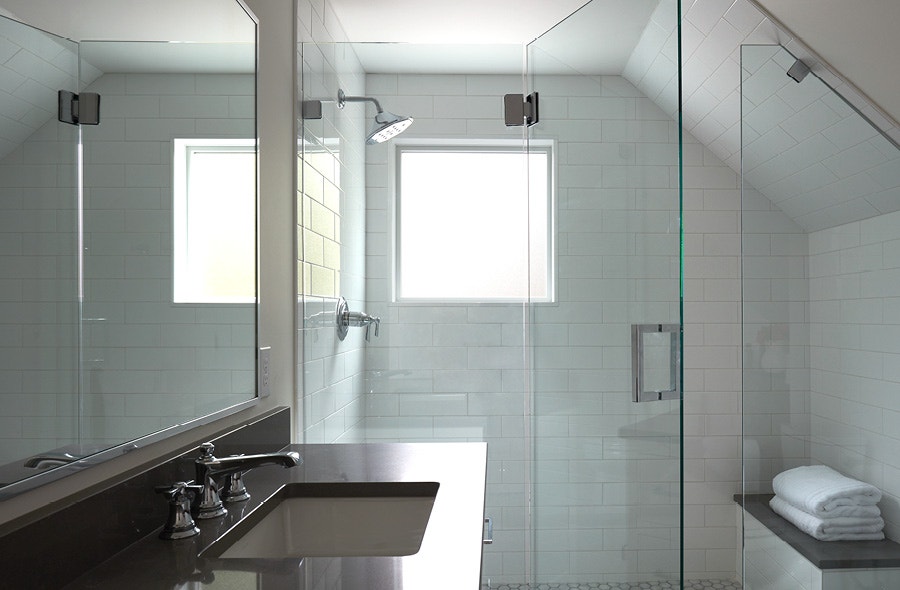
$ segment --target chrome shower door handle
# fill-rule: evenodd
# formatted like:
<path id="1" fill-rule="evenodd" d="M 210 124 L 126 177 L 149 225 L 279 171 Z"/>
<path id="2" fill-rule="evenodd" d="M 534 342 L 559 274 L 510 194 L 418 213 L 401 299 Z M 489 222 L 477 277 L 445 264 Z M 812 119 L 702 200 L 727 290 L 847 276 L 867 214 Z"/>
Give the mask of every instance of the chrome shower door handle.
<path id="1" fill-rule="evenodd" d="M 632 324 L 632 402 L 672 400 L 681 399 L 681 324 Z M 649 353 L 656 363 L 646 361 Z"/>
<path id="2" fill-rule="evenodd" d="M 493 523 L 491 517 L 484 517 L 484 524 L 486 529 L 486 533 L 483 538 L 483 544 L 488 545 L 493 543 Z"/>

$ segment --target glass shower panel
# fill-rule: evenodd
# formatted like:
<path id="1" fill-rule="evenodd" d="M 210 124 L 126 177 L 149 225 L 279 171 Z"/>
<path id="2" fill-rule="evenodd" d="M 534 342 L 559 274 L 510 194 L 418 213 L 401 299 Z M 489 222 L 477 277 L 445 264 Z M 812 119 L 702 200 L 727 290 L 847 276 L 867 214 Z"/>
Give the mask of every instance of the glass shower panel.
<path id="1" fill-rule="evenodd" d="M 0 39 L 7 57 L 3 68 L 0 108 L 0 275 L 0 396 L 2 429 L 0 452 L 0 486 L 43 472 L 48 465 L 47 461 L 25 466 L 27 458 L 48 453 L 48 449 L 75 450 L 72 445 L 78 441 L 78 205 L 77 176 L 78 128 L 57 121 L 57 90 L 78 91 L 78 44 L 0 16 Z"/>
<path id="2" fill-rule="evenodd" d="M 488 442 L 486 515 L 492 518 L 494 543 L 484 547 L 483 573 L 486 579 L 523 582 L 528 556 L 528 441 L 525 414 L 525 348 L 523 338 L 529 290 L 527 264 L 519 277 L 501 283 L 518 289 L 497 294 L 466 275 L 472 289 L 446 289 L 446 280 L 429 281 L 429 291 L 403 294 L 399 281 L 403 262 L 396 240 L 415 241 L 422 252 L 453 256 L 465 268 L 478 268 L 486 256 L 511 255 L 528 262 L 528 204 L 522 127 L 505 127 L 501 108 L 503 94 L 523 91 L 522 46 L 473 46 L 311 43 L 300 44 L 304 100 L 321 107 L 321 115 L 308 109 L 299 141 L 298 219 L 300 295 L 302 303 L 303 438 L 308 442 Z M 414 117 L 414 123 L 395 139 L 374 146 L 364 143 L 376 109 L 368 103 L 348 103 L 342 110 L 334 103 L 339 87 L 349 95 L 375 97 L 385 110 Z M 342 295 L 351 309 L 381 318 L 379 330 L 350 327 L 342 341 L 336 333 L 335 307 Z M 485 167 L 465 163 L 495 157 L 514 168 L 504 176 L 495 168 L 487 178 L 474 177 Z M 452 54 L 453 74 L 434 68 Z M 417 183 L 413 173 L 425 170 L 432 182 Z M 422 162 L 439 161 L 437 169 L 415 167 Z M 506 237 L 496 242 L 501 215 Z"/>
<path id="3" fill-rule="evenodd" d="M 666 580 L 678 588 L 682 578 L 681 291 L 680 137 L 678 123 L 678 14 L 674 3 L 633 3 L 629 5 L 595 0 L 533 42 L 528 48 L 528 92 L 539 92 L 539 122 L 528 129 L 529 147 L 550 142 L 555 158 L 555 196 L 556 298 L 550 302 L 532 302 L 530 312 L 533 424 L 533 582 L 540 584 L 648 583 Z M 641 402 L 634 402 L 637 370 L 641 375 Z"/>
<path id="4" fill-rule="evenodd" d="M 745 588 L 761 589 L 792 582 L 791 574 L 772 559 L 773 534 L 755 518 L 769 509 L 773 477 L 784 470 L 805 465 L 826 465 L 843 474 L 883 489 L 882 510 L 887 538 L 892 538 L 891 509 L 899 494 L 890 474 L 896 471 L 897 432 L 887 421 L 895 414 L 898 377 L 895 370 L 900 332 L 896 303 L 900 294 L 897 281 L 897 246 L 900 235 L 900 151 L 899 146 L 783 46 L 747 45 L 741 47 L 742 153 L 742 375 L 744 506 L 743 580 Z M 835 581 L 835 588 L 856 586 Z"/>

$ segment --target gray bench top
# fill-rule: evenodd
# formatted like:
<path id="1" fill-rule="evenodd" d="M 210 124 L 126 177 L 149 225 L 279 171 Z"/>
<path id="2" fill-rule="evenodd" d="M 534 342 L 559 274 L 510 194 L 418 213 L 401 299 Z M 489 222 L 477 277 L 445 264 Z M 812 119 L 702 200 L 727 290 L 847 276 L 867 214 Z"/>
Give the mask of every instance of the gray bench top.
<path id="1" fill-rule="evenodd" d="M 796 550 L 815 566 L 821 570 L 836 569 L 868 569 L 900 567 L 900 544 L 887 539 L 880 541 L 820 541 L 804 533 L 772 510 L 768 504 L 774 494 L 735 494 L 734 500 L 765 526 Z"/>

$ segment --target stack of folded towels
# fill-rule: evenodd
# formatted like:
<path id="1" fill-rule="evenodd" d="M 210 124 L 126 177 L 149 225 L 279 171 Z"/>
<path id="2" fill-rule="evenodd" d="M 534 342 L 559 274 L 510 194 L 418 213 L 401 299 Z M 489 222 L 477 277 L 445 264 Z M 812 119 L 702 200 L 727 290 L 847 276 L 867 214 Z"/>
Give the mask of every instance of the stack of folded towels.
<path id="1" fill-rule="evenodd" d="M 785 471 L 774 477 L 773 486 L 776 495 L 770 502 L 771 509 L 809 535 L 823 541 L 864 540 L 882 540 L 884 523 L 878 505 L 882 495 L 879 489 L 869 484 L 847 477 L 824 465 L 798 467 Z"/>

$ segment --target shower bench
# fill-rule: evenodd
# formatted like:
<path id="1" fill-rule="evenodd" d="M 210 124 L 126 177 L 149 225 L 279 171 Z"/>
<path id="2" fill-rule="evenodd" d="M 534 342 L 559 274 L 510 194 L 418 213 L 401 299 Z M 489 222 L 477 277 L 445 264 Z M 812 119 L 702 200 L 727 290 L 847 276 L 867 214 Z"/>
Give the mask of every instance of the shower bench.
<path id="1" fill-rule="evenodd" d="M 825 542 L 817 540 L 801 531 L 773 511 L 768 504 L 773 494 L 737 495 L 733 496 L 738 505 L 739 518 L 743 507 L 744 547 L 744 589 L 751 590 L 792 588 L 808 590 L 900 589 L 900 544 L 890 540 Z"/>

